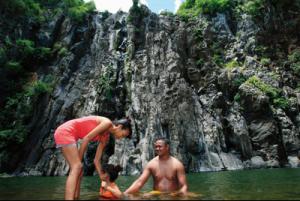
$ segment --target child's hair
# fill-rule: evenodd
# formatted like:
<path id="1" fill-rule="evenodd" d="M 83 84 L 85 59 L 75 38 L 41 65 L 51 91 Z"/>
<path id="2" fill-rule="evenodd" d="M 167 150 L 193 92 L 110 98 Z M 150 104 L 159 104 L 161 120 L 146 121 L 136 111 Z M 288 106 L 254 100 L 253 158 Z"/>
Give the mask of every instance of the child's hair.
<path id="1" fill-rule="evenodd" d="M 123 170 L 123 168 L 119 165 L 113 166 L 115 165 L 109 164 L 104 164 L 102 170 L 103 168 L 103 171 L 109 175 L 109 178 L 110 182 L 114 182 L 117 179 L 119 172 Z"/>
<path id="2" fill-rule="evenodd" d="M 127 137 L 125 137 L 131 139 L 132 132 L 131 123 L 131 119 L 128 117 L 118 120 L 116 120 L 112 123 L 115 125 L 122 125 L 122 129 L 129 129 L 129 133 Z"/>

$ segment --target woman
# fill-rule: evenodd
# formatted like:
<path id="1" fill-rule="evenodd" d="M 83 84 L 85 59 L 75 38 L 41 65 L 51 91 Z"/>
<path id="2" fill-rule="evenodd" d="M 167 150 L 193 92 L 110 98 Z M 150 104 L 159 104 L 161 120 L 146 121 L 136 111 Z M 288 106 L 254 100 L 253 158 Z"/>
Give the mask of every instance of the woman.
<path id="1" fill-rule="evenodd" d="M 68 121 L 61 125 L 57 128 L 54 135 L 56 146 L 57 148 L 61 148 L 63 155 L 69 164 L 70 170 L 66 183 L 65 188 L 65 200 L 71 200 L 78 199 L 80 195 L 80 188 L 81 178 L 83 173 L 82 168 L 82 160 L 85 152 L 90 141 L 97 141 L 101 142 L 98 146 L 95 157 L 95 159 L 98 158 L 98 159 L 94 161 L 98 174 L 100 174 L 99 167 L 99 153 L 104 147 L 107 143 L 109 139 L 109 134 L 112 134 L 116 139 L 125 138 L 130 138 L 131 134 L 131 129 L 130 118 L 123 119 L 113 122 L 109 119 L 105 117 L 99 116 L 88 116 Z M 83 139 L 79 149 L 77 148 L 76 144 L 79 139 Z"/>

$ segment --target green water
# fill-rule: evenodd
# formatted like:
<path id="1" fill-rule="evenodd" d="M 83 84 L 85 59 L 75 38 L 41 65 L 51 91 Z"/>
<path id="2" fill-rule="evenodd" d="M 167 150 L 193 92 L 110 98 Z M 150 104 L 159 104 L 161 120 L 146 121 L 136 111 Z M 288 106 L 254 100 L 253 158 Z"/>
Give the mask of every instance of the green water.
<path id="1" fill-rule="evenodd" d="M 223 199 L 240 200 L 244 199 L 285 200 L 300 199 L 300 168 L 295 169 L 278 169 L 256 170 L 231 171 L 188 174 L 187 179 L 190 192 L 194 193 L 192 197 L 184 198 L 176 197 L 175 199 L 200 199 L 206 200 L 217 199 Z M 63 199 L 64 193 L 65 177 L 11 177 L 7 178 L 0 178 L 0 200 L 48 200 Z M 98 191 L 100 184 L 97 176 L 83 178 L 81 189 L 81 200 L 93 200 L 98 199 Z M 173 197 L 166 195 L 147 197 L 143 194 L 152 190 L 152 180 L 149 180 L 144 186 L 140 195 L 128 199 L 173 199 Z M 120 176 L 117 181 L 117 183 L 123 192 L 137 177 Z"/>

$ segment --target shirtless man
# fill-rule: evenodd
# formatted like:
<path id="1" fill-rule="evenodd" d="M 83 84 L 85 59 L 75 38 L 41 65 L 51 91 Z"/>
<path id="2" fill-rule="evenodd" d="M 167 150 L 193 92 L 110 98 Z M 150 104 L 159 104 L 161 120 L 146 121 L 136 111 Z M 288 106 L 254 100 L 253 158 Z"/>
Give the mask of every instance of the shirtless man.
<path id="1" fill-rule="evenodd" d="M 157 156 L 150 161 L 145 167 L 141 176 L 123 193 L 125 194 L 129 194 L 138 192 L 143 186 L 151 175 L 152 175 L 154 183 L 153 186 L 153 190 L 164 192 L 176 192 L 183 195 L 187 195 L 187 185 L 185 172 L 183 164 L 177 159 L 171 156 L 170 155 L 170 149 L 169 140 L 165 138 L 157 138 L 154 144 Z"/>

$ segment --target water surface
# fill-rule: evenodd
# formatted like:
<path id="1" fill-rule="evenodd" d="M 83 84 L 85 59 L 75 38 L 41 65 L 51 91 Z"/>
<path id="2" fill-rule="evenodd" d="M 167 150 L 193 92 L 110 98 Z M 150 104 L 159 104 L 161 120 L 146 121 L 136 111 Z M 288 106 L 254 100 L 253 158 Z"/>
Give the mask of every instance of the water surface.
<path id="1" fill-rule="evenodd" d="M 152 180 L 150 179 L 145 185 L 139 194 L 126 199 L 161 199 L 165 200 L 170 199 L 194 199 L 213 200 L 220 199 L 241 200 L 245 199 L 250 200 L 300 200 L 300 168 L 295 169 L 287 168 L 285 169 L 240 170 L 238 171 L 211 172 L 187 174 L 187 179 L 189 187 L 189 191 L 192 192 L 189 197 L 185 198 L 181 197 L 175 197 L 168 195 L 152 195 L 146 194 L 152 190 Z M 0 200 L 55 200 L 64 198 L 64 188 L 66 177 L 10 177 L 6 178 L 0 178 Z M 98 199 L 98 191 L 100 186 L 100 182 L 97 176 L 85 176 L 82 182 L 81 191 L 81 200 L 93 200 Z M 137 177 L 127 176 L 121 176 L 117 179 L 117 183 L 122 191 L 129 187 Z"/>

